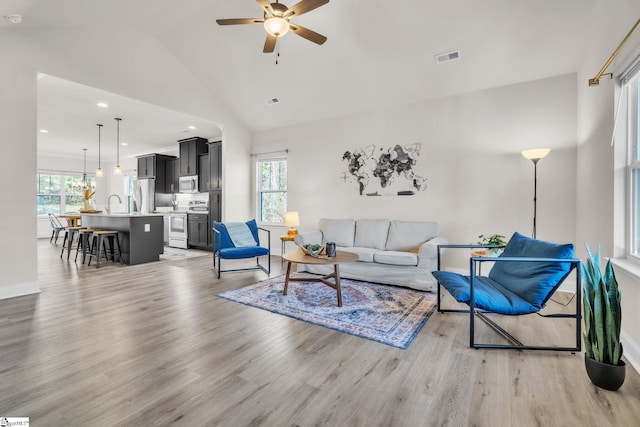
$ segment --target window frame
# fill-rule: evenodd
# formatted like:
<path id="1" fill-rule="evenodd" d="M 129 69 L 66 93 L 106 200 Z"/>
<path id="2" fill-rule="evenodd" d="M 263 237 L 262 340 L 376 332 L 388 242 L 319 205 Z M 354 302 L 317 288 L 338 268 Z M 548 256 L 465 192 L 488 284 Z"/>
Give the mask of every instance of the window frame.
<path id="1" fill-rule="evenodd" d="M 76 211 L 67 211 L 67 197 L 83 197 L 83 193 L 82 190 L 74 191 L 67 191 L 66 186 L 67 178 L 71 177 L 73 181 L 78 181 L 78 178 L 82 179 L 83 175 L 82 173 L 76 172 L 49 170 L 37 170 L 37 175 L 36 180 L 38 184 L 38 188 L 36 190 L 36 212 L 38 212 L 38 197 L 43 196 L 53 196 L 59 198 L 59 212 L 55 215 L 63 215 L 66 213 Z M 44 193 L 40 191 L 40 175 L 58 176 L 59 191 L 56 193 Z M 92 173 L 85 176 L 90 187 L 95 188 L 95 177 Z M 48 213 L 37 214 L 35 215 L 39 218 L 44 218 L 48 216 Z"/>
<path id="2" fill-rule="evenodd" d="M 621 115 L 621 124 L 625 125 L 622 130 L 624 137 L 626 159 L 625 160 L 625 183 L 627 189 L 625 193 L 626 214 L 625 227 L 625 255 L 626 259 L 640 265 L 640 70 L 638 66 L 640 55 L 633 63 L 620 77 L 620 91 L 621 101 L 618 113 Z"/>
<path id="3" fill-rule="evenodd" d="M 284 213 L 281 222 L 263 221 L 262 202 L 262 195 L 266 193 L 284 193 L 285 199 L 285 207 L 284 211 L 286 213 L 288 206 L 288 155 L 278 154 L 280 155 L 268 155 L 256 156 L 255 166 L 256 198 L 256 217 L 259 224 L 267 226 L 284 226 Z M 269 162 L 274 162 L 276 161 L 284 161 L 287 169 L 285 187 L 284 189 L 270 190 L 262 190 L 261 169 L 261 164 Z"/>

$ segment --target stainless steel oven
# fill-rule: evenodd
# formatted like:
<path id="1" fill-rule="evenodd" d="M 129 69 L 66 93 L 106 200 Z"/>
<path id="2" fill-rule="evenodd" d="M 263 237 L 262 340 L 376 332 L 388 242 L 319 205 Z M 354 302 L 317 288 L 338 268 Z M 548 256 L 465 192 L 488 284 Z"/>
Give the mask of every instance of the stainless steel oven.
<path id="1" fill-rule="evenodd" d="M 188 248 L 188 237 L 187 214 L 186 212 L 176 212 L 170 214 L 169 235 L 169 246 L 186 249 Z"/>

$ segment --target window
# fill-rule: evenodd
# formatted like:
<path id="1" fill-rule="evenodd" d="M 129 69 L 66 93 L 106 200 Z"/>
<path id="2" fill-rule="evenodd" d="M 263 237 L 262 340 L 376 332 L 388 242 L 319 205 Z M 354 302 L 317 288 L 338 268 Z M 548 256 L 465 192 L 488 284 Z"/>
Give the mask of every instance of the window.
<path id="1" fill-rule="evenodd" d="M 77 212 L 84 208 L 84 200 L 82 175 L 75 175 L 52 172 L 53 173 L 46 173 L 42 172 L 37 174 L 37 215 L 46 215 L 50 213 L 58 215 L 67 212 Z M 88 187 L 96 187 L 93 178 L 87 177 L 86 182 Z"/>
<path id="2" fill-rule="evenodd" d="M 258 211 L 258 219 L 262 223 L 284 224 L 284 217 L 287 210 L 287 159 L 283 157 L 277 158 L 267 158 L 258 160 L 257 165 Z"/>
<path id="3" fill-rule="evenodd" d="M 45 215 L 52 213 L 57 215 L 61 213 L 61 176 L 57 175 L 43 174 L 38 174 L 37 181 L 37 215 Z"/>
<path id="4" fill-rule="evenodd" d="M 639 129 L 640 117 L 640 61 L 635 61 L 636 67 L 630 67 L 632 71 L 622 75 L 621 80 L 623 84 L 623 95 L 626 95 L 627 102 L 624 116 L 626 116 L 627 148 L 627 165 L 629 181 L 629 195 L 628 199 L 629 213 L 629 255 L 636 257 L 640 257 L 640 133 Z M 623 125 L 624 121 L 622 119 L 620 125 Z M 624 93 L 626 85 L 626 94 Z"/>

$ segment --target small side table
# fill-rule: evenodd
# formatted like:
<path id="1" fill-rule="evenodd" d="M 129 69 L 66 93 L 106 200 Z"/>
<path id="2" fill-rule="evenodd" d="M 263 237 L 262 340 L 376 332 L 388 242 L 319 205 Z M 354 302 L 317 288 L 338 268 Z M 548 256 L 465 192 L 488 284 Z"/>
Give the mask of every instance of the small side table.
<path id="1" fill-rule="evenodd" d="M 281 266 L 284 262 L 284 258 L 282 258 L 284 256 L 285 252 L 285 243 L 288 242 L 292 242 L 294 241 L 296 236 L 294 235 L 287 235 L 289 234 L 280 236 L 281 243 Z"/>

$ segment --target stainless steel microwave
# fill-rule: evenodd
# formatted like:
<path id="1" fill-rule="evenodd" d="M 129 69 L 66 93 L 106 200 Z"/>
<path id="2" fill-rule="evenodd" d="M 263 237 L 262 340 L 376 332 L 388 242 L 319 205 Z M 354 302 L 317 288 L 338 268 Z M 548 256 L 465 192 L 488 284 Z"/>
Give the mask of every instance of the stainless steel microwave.
<path id="1" fill-rule="evenodd" d="M 199 193 L 198 186 L 198 178 L 197 174 L 192 176 L 183 176 L 179 177 L 179 193 Z"/>

